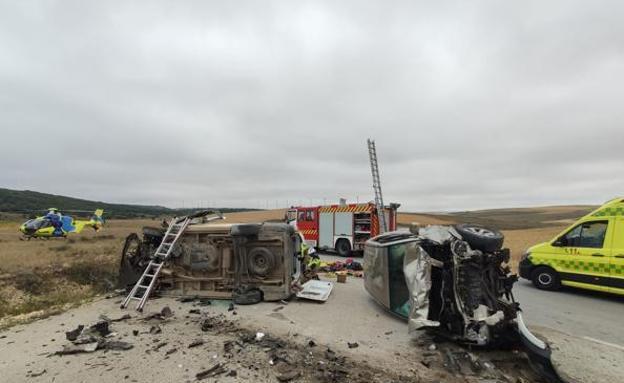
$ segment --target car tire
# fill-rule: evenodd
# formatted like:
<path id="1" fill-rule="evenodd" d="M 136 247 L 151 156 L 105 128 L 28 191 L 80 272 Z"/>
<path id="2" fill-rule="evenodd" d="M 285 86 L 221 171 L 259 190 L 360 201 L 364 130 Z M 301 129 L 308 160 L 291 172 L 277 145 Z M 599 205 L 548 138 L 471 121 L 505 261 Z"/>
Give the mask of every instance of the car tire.
<path id="1" fill-rule="evenodd" d="M 266 278 L 275 268 L 276 261 L 274 256 L 269 249 L 262 247 L 256 247 L 249 252 L 247 261 L 249 273 L 258 278 Z"/>
<path id="2" fill-rule="evenodd" d="M 260 303 L 263 299 L 263 295 L 262 291 L 256 288 L 239 288 L 234 291 L 232 295 L 234 303 L 238 305 L 250 305 Z"/>
<path id="3" fill-rule="evenodd" d="M 339 239 L 336 244 L 336 248 L 335 248 L 338 254 L 343 257 L 347 257 L 352 254 L 351 253 L 352 250 L 349 241 L 346 239 Z"/>
<path id="4" fill-rule="evenodd" d="M 559 275 L 556 271 L 549 267 L 537 267 L 531 274 L 531 279 L 535 287 L 542 290 L 554 291 L 560 288 L 561 284 Z"/>
<path id="5" fill-rule="evenodd" d="M 492 253 L 498 251 L 502 248 L 504 240 L 504 236 L 500 231 L 488 228 L 480 225 L 470 224 L 459 224 L 454 226 L 455 229 L 470 246 L 473 249 L 488 253 Z"/>
<path id="6" fill-rule="evenodd" d="M 134 285 L 137 282 L 144 270 L 143 262 L 145 257 L 142 251 L 141 241 L 136 233 L 132 233 L 126 238 L 123 249 L 119 267 L 118 282 L 119 287 L 123 288 L 127 288 Z"/>
<path id="7" fill-rule="evenodd" d="M 245 237 L 258 235 L 260 231 L 262 224 L 240 224 L 232 227 L 230 233 L 234 236 L 241 236 Z"/>
<path id="8" fill-rule="evenodd" d="M 162 228 L 152 227 L 146 226 L 142 228 L 143 235 L 155 237 L 160 237 L 164 236 L 166 230 Z"/>

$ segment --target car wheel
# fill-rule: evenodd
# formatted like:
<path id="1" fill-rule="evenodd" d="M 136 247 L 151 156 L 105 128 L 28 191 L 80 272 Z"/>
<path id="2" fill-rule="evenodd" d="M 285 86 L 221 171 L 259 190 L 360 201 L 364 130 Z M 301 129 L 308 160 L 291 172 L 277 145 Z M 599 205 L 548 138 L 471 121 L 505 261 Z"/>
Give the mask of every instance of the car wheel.
<path id="1" fill-rule="evenodd" d="M 141 241 L 136 233 L 131 233 L 126 239 L 122 252 L 120 263 L 119 274 L 118 278 L 119 286 L 123 288 L 134 285 L 138 280 L 143 272 L 149 260 L 142 251 Z"/>
<path id="2" fill-rule="evenodd" d="M 249 252 L 248 259 L 248 269 L 250 273 L 256 277 L 260 278 L 264 278 L 268 276 L 274 270 L 275 266 L 275 260 L 274 255 L 266 248 L 262 247 L 258 247 L 253 249 Z"/>
<path id="3" fill-rule="evenodd" d="M 548 267 L 538 267 L 531 273 L 533 283 L 538 289 L 554 291 L 561 287 L 559 276 L 557 272 L 552 269 Z"/>
<path id="4" fill-rule="evenodd" d="M 239 288 L 234 291 L 232 295 L 234 303 L 238 305 L 250 305 L 258 303 L 263 300 L 263 295 L 262 291 L 256 288 Z"/>
<path id="5" fill-rule="evenodd" d="M 473 249 L 488 253 L 492 253 L 501 250 L 504 240 L 504 236 L 501 232 L 483 226 L 471 224 L 459 224 L 454 226 L 455 229 L 470 246 Z"/>
<path id="6" fill-rule="evenodd" d="M 344 239 L 340 239 L 336 244 L 336 250 L 340 256 L 345 257 L 349 256 L 351 253 L 351 246 L 348 240 Z"/>

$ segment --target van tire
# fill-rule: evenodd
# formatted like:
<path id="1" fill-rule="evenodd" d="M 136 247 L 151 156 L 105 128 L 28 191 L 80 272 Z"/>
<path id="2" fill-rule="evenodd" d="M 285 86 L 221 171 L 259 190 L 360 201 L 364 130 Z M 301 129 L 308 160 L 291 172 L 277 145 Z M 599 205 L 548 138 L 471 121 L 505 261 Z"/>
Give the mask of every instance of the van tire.
<path id="1" fill-rule="evenodd" d="M 347 257 L 351 254 L 351 250 L 352 252 L 351 246 L 348 240 L 343 238 L 338 240 L 335 246 L 337 246 L 335 248 L 338 254 L 343 257 Z"/>
<path id="2" fill-rule="evenodd" d="M 556 271 L 549 267 L 542 266 L 536 268 L 531 274 L 531 279 L 535 287 L 542 290 L 553 291 L 558 290 L 561 286 L 560 276 Z"/>

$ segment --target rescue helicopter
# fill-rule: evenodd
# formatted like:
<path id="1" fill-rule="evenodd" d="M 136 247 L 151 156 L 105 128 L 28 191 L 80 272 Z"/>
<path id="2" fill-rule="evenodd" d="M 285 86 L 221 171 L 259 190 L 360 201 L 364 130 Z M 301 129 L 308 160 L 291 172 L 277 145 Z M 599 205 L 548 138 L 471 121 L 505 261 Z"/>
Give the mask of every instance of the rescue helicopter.
<path id="1" fill-rule="evenodd" d="M 80 233 L 86 227 L 92 227 L 96 232 L 100 230 L 104 224 L 103 213 L 104 209 L 96 209 L 89 220 L 75 220 L 72 216 L 64 215 L 56 208 L 49 208 L 47 215 L 36 217 L 25 222 L 20 226 L 19 230 L 23 235 L 22 239 L 43 238 L 52 238 L 65 237 L 71 233 Z"/>

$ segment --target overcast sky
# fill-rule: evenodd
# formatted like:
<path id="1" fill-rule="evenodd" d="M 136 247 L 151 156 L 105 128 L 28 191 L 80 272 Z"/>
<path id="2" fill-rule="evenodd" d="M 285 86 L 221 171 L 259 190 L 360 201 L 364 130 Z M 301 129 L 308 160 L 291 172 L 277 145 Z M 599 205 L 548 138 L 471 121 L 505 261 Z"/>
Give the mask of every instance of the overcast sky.
<path id="1" fill-rule="evenodd" d="M 600 202 L 624 193 L 623 161 L 624 147 L 624 4 L 620 1 L 425 2 L 353 1 L 52 1 L 0 0 L 0 187 L 32 190 L 114 202 L 190 206 L 270 207 L 335 201 L 340 197 L 363 201 L 373 199 L 366 137 L 376 138 L 385 202 L 400 202 L 404 211 L 460 210 L 481 208 Z"/>

